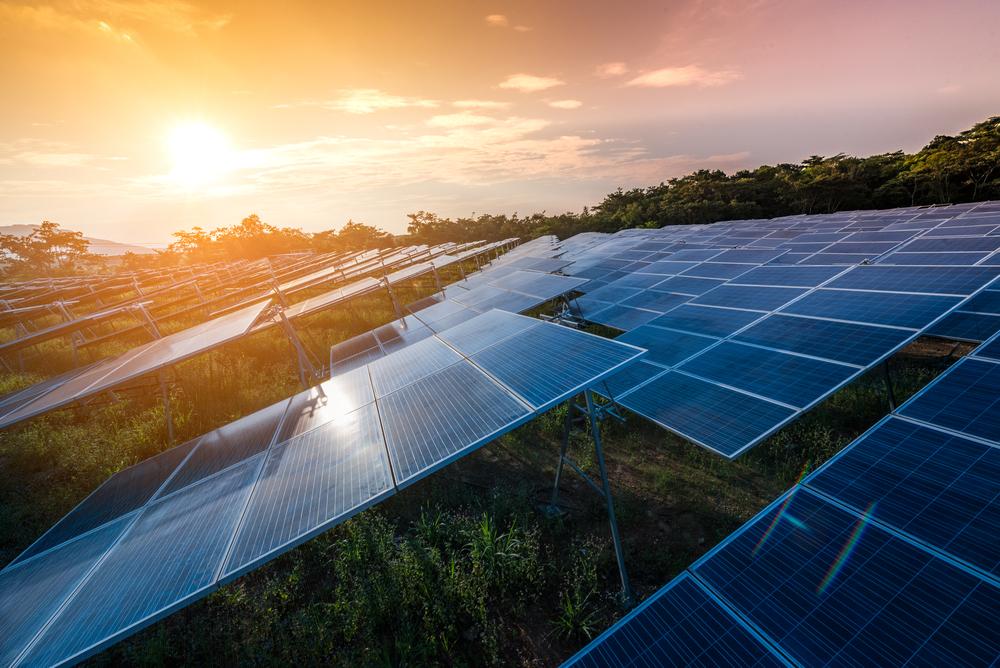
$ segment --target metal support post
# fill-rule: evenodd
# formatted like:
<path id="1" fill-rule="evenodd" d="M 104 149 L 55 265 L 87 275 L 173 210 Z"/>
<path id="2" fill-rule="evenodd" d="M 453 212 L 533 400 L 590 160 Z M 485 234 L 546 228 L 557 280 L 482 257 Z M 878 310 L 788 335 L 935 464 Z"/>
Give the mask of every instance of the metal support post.
<path id="1" fill-rule="evenodd" d="M 432 264 L 432 270 L 434 277 L 437 289 L 437 291 L 441 293 L 444 298 L 445 294 L 439 274 L 436 267 Z"/>
<path id="2" fill-rule="evenodd" d="M 141 314 L 148 330 L 155 340 L 163 337 L 155 321 L 143 303 L 140 302 L 135 305 L 135 309 Z"/>
<path id="3" fill-rule="evenodd" d="M 558 497 L 560 481 L 563 467 L 565 461 L 571 432 L 573 412 L 574 408 L 572 398 L 566 404 L 566 414 L 564 418 L 563 431 L 553 490 L 550 505 L 550 512 L 554 513 L 558 512 Z"/>
<path id="4" fill-rule="evenodd" d="M 300 382 L 304 390 L 310 387 L 309 378 L 319 379 L 320 377 L 314 366 L 308 356 L 296 332 L 282 309 L 277 309 L 277 314 L 280 319 L 283 328 L 292 345 L 296 352 Z"/>
<path id="5" fill-rule="evenodd" d="M 617 521 L 604 458 L 600 433 L 600 426 L 592 392 L 588 389 L 585 394 L 587 409 L 589 416 L 597 461 L 599 468 L 609 520 L 623 591 L 624 601 L 627 607 L 631 608 L 633 599 L 625 564 L 623 550 L 617 525 Z"/>
<path id="6" fill-rule="evenodd" d="M 897 407 L 890 371 L 888 358 L 883 364 L 884 378 L 890 410 L 891 411 L 895 411 Z"/>
<path id="7" fill-rule="evenodd" d="M 403 318 L 403 314 L 395 294 L 387 277 L 383 277 L 381 280 L 383 281 L 388 293 L 398 320 Z"/>

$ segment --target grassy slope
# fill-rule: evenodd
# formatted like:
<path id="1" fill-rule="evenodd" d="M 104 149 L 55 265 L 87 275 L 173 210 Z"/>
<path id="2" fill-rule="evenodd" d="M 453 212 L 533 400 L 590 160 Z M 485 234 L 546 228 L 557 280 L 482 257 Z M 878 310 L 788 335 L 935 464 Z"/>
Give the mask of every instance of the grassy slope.
<path id="1" fill-rule="evenodd" d="M 547 518 L 535 510 L 550 494 L 563 416 L 561 407 L 515 432 L 91 660 L 95 664 L 228 664 L 323 663 L 342 665 L 502 664 L 547 665 L 558 663 L 620 615 L 617 575 L 604 512 L 595 495 L 571 471 L 564 478 L 561 501 L 568 511 L 562 518 Z M 792 484 L 806 466 L 815 467 L 882 416 L 887 408 L 879 372 L 848 387 L 736 463 L 726 462 L 634 417 L 604 426 L 606 451 L 630 573 L 638 596 L 646 597 Z M 61 411 L 0 433 L 0 559 L 6 563 L 110 474 L 167 447 L 162 413 L 154 394 L 127 396 L 80 411 Z M 296 392 L 296 374 L 287 342 L 276 329 L 181 364 L 172 391 L 179 443 Z M 389 301 L 375 296 L 311 319 L 302 338 L 318 357 L 324 358 L 329 345 L 392 318 Z M 949 347 L 924 343 L 912 347 L 893 362 L 897 396 L 901 400 L 946 368 Z M 572 438 L 573 455 L 588 470 L 594 470 L 589 438 L 581 432 Z M 53 341 L 45 356 L 49 374 L 67 362 L 65 346 Z M 8 374 L 0 383 L 10 390 L 33 379 L 30 374 Z M 408 301 L 433 290 L 426 284 L 400 297 Z"/>

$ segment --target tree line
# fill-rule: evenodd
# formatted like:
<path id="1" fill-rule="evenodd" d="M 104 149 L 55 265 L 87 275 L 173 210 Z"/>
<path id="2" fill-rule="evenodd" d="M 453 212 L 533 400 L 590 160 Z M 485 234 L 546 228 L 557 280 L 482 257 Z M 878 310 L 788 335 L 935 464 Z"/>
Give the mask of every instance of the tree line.
<path id="1" fill-rule="evenodd" d="M 802 162 L 767 165 L 728 174 L 720 170 L 701 170 L 648 187 L 615 190 L 596 205 L 575 213 L 518 215 L 486 214 L 449 218 L 425 211 L 408 214 L 407 235 L 394 236 L 377 227 L 349 220 L 340 229 L 309 233 L 293 227 L 276 227 L 252 213 L 238 224 L 209 231 L 199 227 L 173 233 L 174 242 L 155 255 L 125 254 L 116 265 L 128 269 L 224 260 L 251 259 L 288 252 L 312 251 L 321 252 L 362 250 L 414 243 L 432 244 L 517 237 L 524 241 L 551 233 L 562 239 L 586 231 L 611 233 L 630 228 L 649 228 L 745 219 L 1000 199 L 1000 115 L 987 119 L 954 136 L 937 136 L 917 153 L 893 152 L 861 157 L 845 155 L 811 156 Z M 57 224 L 46 221 L 29 238 L 0 234 L 0 255 L 4 260 L 5 276 L 55 275 L 108 268 L 108 262 L 89 253 L 82 234 L 61 230 Z"/>

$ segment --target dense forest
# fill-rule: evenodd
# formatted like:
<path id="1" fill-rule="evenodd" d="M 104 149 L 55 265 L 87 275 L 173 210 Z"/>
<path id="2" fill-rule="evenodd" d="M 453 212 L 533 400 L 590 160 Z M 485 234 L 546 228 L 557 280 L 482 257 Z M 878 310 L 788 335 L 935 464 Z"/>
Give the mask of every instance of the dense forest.
<path id="1" fill-rule="evenodd" d="M 1000 198 L 1000 116 L 994 116 L 954 136 L 938 136 L 914 155 L 899 151 L 863 157 L 843 155 L 810 157 L 798 164 L 765 165 L 728 174 L 720 170 L 702 170 L 649 187 L 614 191 L 594 206 L 577 213 L 517 215 L 482 214 L 452 219 L 424 211 L 408 214 L 407 235 L 396 237 L 374 226 L 350 221 L 339 229 L 308 233 L 293 227 L 275 227 L 252 214 L 237 224 L 208 231 L 200 227 L 174 233 L 175 242 L 151 257 L 126 254 L 121 263 L 126 269 L 240 258 L 253 259 L 272 254 L 309 250 L 321 252 L 369 249 L 403 243 L 435 244 L 447 241 L 497 240 L 514 236 L 525 240 L 552 233 L 562 239 L 584 231 L 613 232 L 628 228 L 707 223 L 719 221 L 920 205 L 947 204 Z M 101 269 L 103 260 L 88 253 L 82 236 L 47 222 L 29 238 L 0 235 L 0 253 L 7 259 L 5 271 L 10 276 L 53 275 Z"/>

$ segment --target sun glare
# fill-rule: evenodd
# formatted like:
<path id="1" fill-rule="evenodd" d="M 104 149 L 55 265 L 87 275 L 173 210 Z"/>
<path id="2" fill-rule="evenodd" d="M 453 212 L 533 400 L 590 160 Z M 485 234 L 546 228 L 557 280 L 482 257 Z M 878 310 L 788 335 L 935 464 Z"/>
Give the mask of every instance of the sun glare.
<path id="1" fill-rule="evenodd" d="M 172 162 L 171 178 L 181 185 L 190 188 L 206 185 L 224 176 L 232 167 L 232 152 L 226 136 L 218 130 L 202 122 L 193 122 L 176 126 L 169 134 L 167 144 Z"/>

